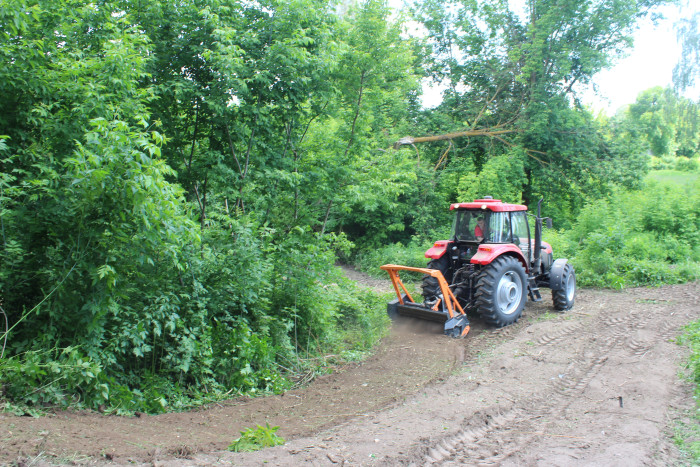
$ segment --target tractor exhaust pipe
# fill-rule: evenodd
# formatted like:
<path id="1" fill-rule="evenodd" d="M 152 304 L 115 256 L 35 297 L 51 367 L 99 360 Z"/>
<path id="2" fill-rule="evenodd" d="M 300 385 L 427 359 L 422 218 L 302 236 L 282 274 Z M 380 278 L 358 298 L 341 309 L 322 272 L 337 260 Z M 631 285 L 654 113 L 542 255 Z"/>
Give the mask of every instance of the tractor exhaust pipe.
<path id="1" fill-rule="evenodd" d="M 541 262 L 542 230 L 542 223 L 543 219 L 541 216 L 541 205 L 543 198 L 538 201 L 537 207 L 537 211 L 536 220 L 535 224 L 534 261 L 532 269 L 532 275 L 536 276 L 540 274 Z"/>

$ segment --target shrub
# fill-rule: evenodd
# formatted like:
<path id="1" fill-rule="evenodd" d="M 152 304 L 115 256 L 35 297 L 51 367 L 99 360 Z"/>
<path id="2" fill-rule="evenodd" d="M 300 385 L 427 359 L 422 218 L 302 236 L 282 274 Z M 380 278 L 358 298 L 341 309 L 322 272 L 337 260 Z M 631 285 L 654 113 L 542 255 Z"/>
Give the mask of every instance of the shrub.
<path id="1" fill-rule="evenodd" d="M 553 245 L 557 256 L 569 258 L 576 268 L 580 285 L 621 288 L 629 286 L 648 285 L 657 285 L 690 281 L 699 277 L 700 214 L 700 191 L 697 183 L 680 187 L 672 182 L 658 182 L 651 180 L 644 189 L 637 191 L 619 191 L 612 198 L 597 200 L 584 207 L 570 230 L 557 232 L 545 232 L 545 239 Z"/>
<path id="2" fill-rule="evenodd" d="M 692 158 L 678 157 L 676 161 L 675 168 L 677 170 L 687 172 L 697 172 L 700 168 L 700 164 L 696 158 Z"/>
<path id="3" fill-rule="evenodd" d="M 180 410 L 232 395 L 277 392 L 289 387 L 288 371 L 301 371 L 307 365 L 303 360 L 321 354 L 366 350 L 382 337 L 387 328 L 383 304 L 372 292 L 358 288 L 334 266 L 336 242 L 331 236 L 321 238 L 299 229 L 283 236 L 258 225 L 255 220 L 242 216 L 236 219 L 229 218 L 213 219 L 203 234 L 201 244 L 188 245 L 181 252 L 183 268 L 161 268 L 152 270 L 152 275 L 115 276 L 129 299 L 107 301 L 106 312 L 97 314 L 89 352 L 73 347 L 48 352 L 40 350 L 45 345 L 56 345 L 55 336 L 48 332 L 30 343 L 35 346 L 4 360 L 0 366 L 0 378 L 7 387 L 6 398 L 33 410 L 48 405 L 96 408 L 103 405 L 107 411 L 156 413 L 168 410 Z M 34 325 L 35 313 L 30 313 L 24 326 Z M 44 388 L 37 393 L 31 388 Z"/>
<path id="4" fill-rule="evenodd" d="M 286 442 L 285 439 L 277 435 L 276 432 L 280 426 L 270 426 L 267 422 L 265 427 L 258 425 L 256 429 L 249 428 L 241 432 L 241 436 L 232 442 L 227 448 L 234 452 L 253 452 L 268 447 L 282 445 Z"/>
<path id="5" fill-rule="evenodd" d="M 397 264 L 414 267 L 425 267 L 429 260 L 425 256 L 425 252 L 432 246 L 432 242 L 421 242 L 415 238 L 407 245 L 397 243 L 374 249 L 362 251 L 356 255 L 354 263 L 361 271 L 375 277 L 386 277 L 386 273 L 380 269 L 380 266 L 386 264 Z M 421 277 L 414 274 L 413 277 Z"/>
<path id="6" fill-rule="evenodd" d="M 68 347 L 63 349 L 55 349 L 48 351 L 28 351 L 12 357 L 0 360 L 0 374 L 2 378 L 4 395 L 14 403 L 34 407 L 56 406 L 60 407 L 77 406 L 95 409 L 109 400 L 110 396 L 109 382 L 100 364 L 92 361 L 77 347 Z"/>

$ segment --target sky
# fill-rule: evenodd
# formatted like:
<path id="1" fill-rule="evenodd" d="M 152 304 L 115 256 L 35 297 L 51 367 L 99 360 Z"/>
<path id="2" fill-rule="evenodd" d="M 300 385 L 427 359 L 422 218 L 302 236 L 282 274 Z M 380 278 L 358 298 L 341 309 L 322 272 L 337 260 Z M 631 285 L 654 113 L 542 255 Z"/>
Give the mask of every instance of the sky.
<path id="1" fill-rule="evenodd" d="M 581 92 L 580 96 L 583 103 L 591 108 L 595 113 L 602 111 L 609 115 L 614 115 L 616 111 L 628 104 L 634 103 L 639 92 L 657 86 L 672 86 L 672 77 L 673 69 L 680 59 L 681 47 L 677 40 L 675 24 L 679 18 L 691 16 L 695 11 L 700 11 L 700 0 L 682 0 L 682 6 L 668 5 L 657 10 L 665 18 L 654 24 L 649 20 L 642 21 L 634 36 L 634 45 L 627 56 L 618 60 L 611 68 L 601 71 L 592 78 L 598 90 L 595 92 L 592 86 Z M 428 108 L 433 107 L 440 102 L 440 89 L 434 88 L 424 85 L 423 105 Z M 686 92 L 685 96 L 697 101 L 700 97 L 700 86 Z"/>
<path id="2" fill-rule="evenodd" d="M 700 10 L 700 0 L 690 0 L 688 5 L 680 7 L 669 5 L 659 10 L 665 18 L 655 25 L 649 20 L 644 21 L 636 32 L 634 38 L 634 47 L 626 58 L 619 60 L 617 64 L 611 68 L 600 72 L 592 78 L 599 88 L 597 94 L 590 89 L 582 94 L 582 101 L 595 111 L 604 110 L 608 115 L 612 115 L 623 106 L 633 103 L 640 92 L 655 86 L 672 86 L 672 75 L 673 69 L 680 59 L 681 47 L 677 40 L 674 24 L 680 17 L 688 17 L 694 12 Z M 696 101 L 700 96 L 700 89 L 696 88 L 683 94 Z"/>

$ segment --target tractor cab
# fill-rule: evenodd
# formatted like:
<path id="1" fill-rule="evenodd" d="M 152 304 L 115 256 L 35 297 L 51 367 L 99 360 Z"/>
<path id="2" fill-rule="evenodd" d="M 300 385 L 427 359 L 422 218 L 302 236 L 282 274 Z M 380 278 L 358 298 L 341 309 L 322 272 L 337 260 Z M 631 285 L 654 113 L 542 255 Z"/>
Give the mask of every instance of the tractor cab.
<path id="1" fill-rule="evenodd" d="M 523 257 L 532 261 L 531 235 L 527 218 L 527 206 L 503 203 L 499 200 L 486 198 L 467 203 L 453 203 L 449 209 L 456 211 L 455 216 L 452 241 L 456 243 L 472 243 L 514 244 L 522 251 Z"/>
<path id="2" fill-rule="evenodd" d="M 521 236 L 526 241 L 529 237 L 529 230 L 526 217 L 518 213 L 483 211 L 458 209 L 455 216 L 453 241 L 463 241 L 493 243 L 518 243 Z"/>

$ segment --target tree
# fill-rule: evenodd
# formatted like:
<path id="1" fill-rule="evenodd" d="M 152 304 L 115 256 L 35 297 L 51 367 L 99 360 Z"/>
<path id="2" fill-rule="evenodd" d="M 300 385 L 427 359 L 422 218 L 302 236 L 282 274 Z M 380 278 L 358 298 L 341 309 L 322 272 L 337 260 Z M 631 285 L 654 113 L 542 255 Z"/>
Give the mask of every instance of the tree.
<path id="1" fill-rule="evenodd" d="M 407 98 L 415 89 L 411 51 L 401 42 L 399 26 L 387 24 L 386 4 L 371 1 L 343 21 L 332 13 L 332 6 L 321 0 L 233 2 L 215 0 L 144 3 L 121 1 L 86 4 L 74 1 L 0 0 L 0 75 L 1 124 L 0 153 L 0 287 L 10 329 L 0 335 L 9 344 L 0 371 L 8 393 L 26 402 L 70 404 L 75 387 L 85 391 L 79 399 L 94 408 L 108 401 L 125 410 L 163 411 L 169 396 L 182 401 L 190 395 L 280 389 L 280 360 L 345 344 L 344 337 L 361 328 L 364 337 L 378 334 L 369 328 L 382 315 L 367 315 L 368 304 L 350 287 L 327 286 L 344 280 L 334 268 L 335 250 L 349 247 L 338 226 L 354 205 L 384 201 L 378 191 L 365 196 L 362 185 L 380 188 L 394 197 L 397 188 L 381 183 L 393 155 L 376 161 L 373 156 L 388 144 L 384 134 L 402 120 Z M 349 25 L 356 20 L 371 37 L 356 36 Z M 72 376 L 52 377 L 70 366 Z M 38 396 L 31 385 L 44 388 Z"/>
<path id="2" fill-rule="evenodd" d="M 670 89 L 665 90 L 659 86 L 639 93 L 635 103 L 631 104 L 627 110 L 630 119 L 644 130 L 645 139 L 648 141 L 652 155 L 659 156 L 674 154 L 676 150 L 675 144 L 677 113 L 675 108 L 676 96 Z"/>
<path id="3" fill-rule="evenodd" d="M 434 53 L 429 69 L 433 78 L 448 85 L 443 104 L 435 111 L 447 113 L 453 122 L 442 133 L 469 130 L 495 131 L 506 129 L 514 132 L 488 138 L 471 138 L 463 142 L 466 146 L 461 152 L 471 157 L 478 173 L 490 157 L 500 157 L 518 148 L 524 150 L 522 163 L 526 176 L 521 191 L 527 203 L 544 194 L 569 206 L 585 192 L 600 189 L 601 181 L 613 182 L 611 166 L 619 164 L 618 158 L 626 155 L 610 151 L 592 117 L 578 105 L 576 98 L 577 85 L 588 83 L 594 74 L 607 66 L 631 45 L 631 35 L 638 20 L 650 14 L 652 9 L 665 1 L 605 2 L 601 1 L 545 0 L 528 1 L 522 13 L 511 8 L 511 2 L 500 0 L 466 0 L 449 2 L 428 1 L 416 6 L 417 17 L 428 30 Z"/>
<path id="4" fill-rule="evenodd" d="M 307 124 L 317 116 L 329 98 L 330 88 L 329 72 L 334 66 L 334 45 L 330 43 L 334 19 L 325 2 L 317 0 L 277 1 L 238 3 L 210 0 L 205 2 L 131 4 L 127 6 L 131 16 L 148 35 L 153 45 L 153 59 L 149 61 L 149 74 L 155 94 L 160 98 L 152 104 L 154 116 L 162 120 L 165 133 L 173 136 L 163 149 L 169 163 L 178 171 L 178 178 L 199 210 L 200 223 L 204 228 L 212 205 L 219 211 L 225 205 L 243 212 L 254 210 L 258 202 L 270 206 L 260 198 L 259 192 L 278 194 L 280 190 L 296 190 L 289 178 L 276 172 L 295 173 L 295 148 L 303 139 Z"/>
<path id="5" fill-rule="evenodd" d="M 8 347 L 12 353 L 75 346 L 99 365 L 123 368 L 154 345 L 143 341 L 156 318 L 145 311 L 153 301 L 162 300 L 186 263 L 184 249 L 199 241 L 184 205 L 180 187 L 167 181 L 175 174 L 161 159 L 162 134 L 149 121 L 148 102 L 154 97 L 151 88 L 142 86 L 148 53 L 146 37 L 109 6 L 54 2 L 14 3 L 2 12 L 15 17 L 0 34 L 1 49 L 10 66 L 2 69 L 2 104 L 15 110 L 4 117 L 7 134 L 1 159 L 3 244 L 1 250 L 0 287 L 3 291 L 3 304 L 13 328 Z M 169 346 L 173 354 L 187 354 L 172 329 L 163 332 L 161 347 Z"/>
<path id="6" fill-rule="evenodd" d="M 640 130 L 640 138 L 647 142 L 652 155 L 659 157 L 668 156 L 675 156 L 694 157 L 700 149 L 700 139 L 698 135 L 698 105 L 690 100 L 680 96 L 673 89 L 656 87 L 641 92 L 634 103 L 628 106 L 624 113 L 624 117 Z"/>
<path id="7" fill-rule="evenodd" d="M 326 102 L 325 112 L 310 127 L 304 144 L 294 146 L 299 157 L 300 179 L 304 186 L 301 196 L 318 218 L 313 227 L 322 233 L 330 231 L 345 232 L 355 239 L 362 238 L 380 241 L 386 233 L 386 223 L 403 228 L 403 217 L 408 207 L 396 205 L 396 199 L 405 190 L 412 175 L 401 170 L 414 165 L 409 161 L 399 161 L 395 154 L 385 150 L 396 137 L 412 106 L 416 105 L 418 82 L 414 57 L 410 42 L 401 38 L 402 22 L 389 22 L 389 8 L 384 1 L 370 0 L 359 4 L 348 12 L 337 26 L 337 34 L 344 39 L 330 78 L 335 92 Z"/>
<path id="8" fill-rule="evenodd" d="M 693 86 L 697 77 L 700 73 L 700 12 L 696 11 L 692 15 L 679 19 L 675 27 L 679 41 L 682 47 L 682 54 L 678 64 L 674 67 L 673 74 L 673 81 L 677 90 L 684 91 Z M 690 2 L 686 4 L 689 6 Z"/>

